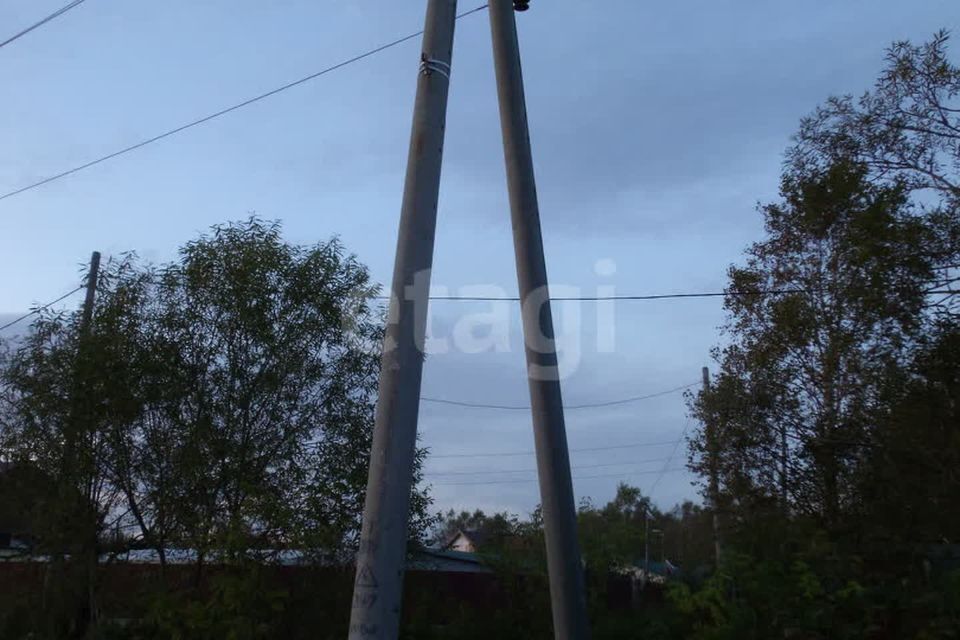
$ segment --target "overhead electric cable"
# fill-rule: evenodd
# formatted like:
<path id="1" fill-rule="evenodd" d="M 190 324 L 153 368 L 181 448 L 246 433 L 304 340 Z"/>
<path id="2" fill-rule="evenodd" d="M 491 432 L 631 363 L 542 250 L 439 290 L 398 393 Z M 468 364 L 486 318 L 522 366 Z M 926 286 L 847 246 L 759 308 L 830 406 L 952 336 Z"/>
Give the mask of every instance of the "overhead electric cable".
<path id="1" fill-rule="evenodd" d="M 699 381 L 674 388 L 650 394 L 600 402 L 564 405 L 564 409 L 573 410 L 605 407 L 631 403 L 654 398 L 675 393 L 700 384 Z M 521 410 L 528 411 L 532 408 L 528 405 L 510 405 L 481 403 L 451 400 L 424 396 L 420 400 L 426 402 L 450 405 L 471 408 L 506 410 Z"/>
<path id="2" fill-rule="evenodd" d="M 472 475 L 494 475 L 508 473 L 535 473 L 539 470 L 535 468 L 529 468 L 525 469 L 491 470 L 472 471 L 424 472 L 427 477 Z M 603 468 L 619 466 L 625 466 L 666 461 L 670 458 L 662 458 L 657 458 L 641 460 L 632 460 L 632 461 L 572 466 L 571 470 L 577 470 Z"/>
<path id="3" fill-rule="evenodd" d="M 7 329 L 28 318 L 39 313 L 57 303 L 84 289 L 84 286 L 80 286 L 75 289 L 50 302 L 40 306 L 21 316 L 1 326 L 0 327 L 0 331 Z"/>
<path id="4" fill-rule="evenodd" d="M 671 469 L 666 469 L 662 471 L 644 471 L 614 474 L 604 474 L 584 476 L 575 476 L 571 479 L 574 481 L 604 478 L 621 478 L 654 473 L 662 473 L 681 471 L 685 470 L 684 466 Z M 514 484 L 531 483 L 538 482 L 538 479 L 487 481 L 472 482 L 474 481 L 460 482 L 438 483 L 429 483 L 433 486 L 454 486 L 487 485 Z"/>
<path id="5" fill-rule="evenodd" d="M 290 89 L 411 40 L 423 34 L 422 30 L 402 37 L 306 76 L 261 94 L 151 137 L 88 162 L 1 195 L 0 200 L 6 199 L 66 177 L 184 131 L 215 119 Z M 457 20 L 485 9 L 487 4 L 457 15 Z"/>
<path id="6" fill-rule="evenodd" d="M 566 296 L 550 297 L 551 302 L 591 302 L 614 301 L 637 301 L 679 299 L 713 298 L 718 297 L 739 297 L 784 295 L 809 292 L 802 289 L 767 289 L 769 290 L 708 292 L 697 292 L 638 295 L 627 294 L 623 295 L 595 296 Z M 439 295 L 429 297 L 429 301 L 470 302 L 520 302 L 520 298 L 516 296 L 449 296 Z M 948 295 L 960 293 L 960 290 L 948 290 L 938 289 L 924 292 L 925 295 Z M 375 300 L 387 301 L 389 296 L 374 296 Z"/>
<path id="7" fill-rule="evenodd" d="M 674 447 L 668 459 L 659 475 L 651 486 L 648 496 L 652 496 L 663 477 L 668 472 L 668 468 L 679 447 L 680 443 L 684 441 L 685 437 L 690 425 L 690 419 L 688 416 L 680 437 L 675 443 Z"/>
<path id="8" fill-rule="evenodd" d="M 4 47 L 49 22 L 69 11 L 86 0 L 74 0 L 58 10 L 12 36 L 0 43 L 0 48 Z"/>
<path id="9" fill-rule="evenodd" d="M 568 450 L 571 452 L 587 452 L 604 451 L 631 448 L 637 448 L 672 445 L 675 445 L 680 441 L 676 440 L 668 440 L 670 441 L 654 442 L 632 443 L 610 446 L 583 448 L 572 448 Z M 429 459 L 448 458 L 500 457 L 535 455 L 535 451 L 530 450 L 528 451 L 518 451 L 479 453 L 449 454 L 429 454 Z"/>

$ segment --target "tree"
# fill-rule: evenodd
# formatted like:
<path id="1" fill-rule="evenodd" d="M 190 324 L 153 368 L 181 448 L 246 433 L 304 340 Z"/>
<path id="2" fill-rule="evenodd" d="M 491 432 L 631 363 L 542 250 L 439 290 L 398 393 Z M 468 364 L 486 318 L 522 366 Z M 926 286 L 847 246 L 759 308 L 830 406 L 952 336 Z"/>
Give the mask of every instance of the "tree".
<path id="1" fill-rule="evenodd" d="M 868 451 L 868 463 L 863 473 L 864 527 L 878 544 L 903 546 L 919 541 L 931 544 L 960 540 L 960 409 L 956 404 L 960 394 L 960 330 L 952 324 L 942 327 L 929 343 L 920 349 L 902 375 L 890 380 L 886 392 L 889 410 L 883 419 L 872 447 Z"/>
<path id="2" fill-rule="evenodd" d="M 724 549 L 720 568 L 698 592 L 676 588 L 674 605 L 694 622 L 694 637 L 819 637 L 950 637 L 957 629 L 956 575 L 937 557 L 958 535 L 960 424 L 955 410 L 960 356 L 957 345 L 955 285 L 960 261 L 960 145 L 960 71 L 947 60 L 945 32 L 920 47 L 898 42 L 888 52 L 887 67 L 872 90 L 856 100 L 849 96 L 833 98 L 803 121 L 783 174 L 780 201 L 761 208 L 767 237 L 749 247 L 744 265 L 729 268 L 726 345 L 713 351 L 721 369 L 712 387 L 692 398 L 691 408 L 700 421 L 718 426 Z M 712 462 L 706 435 L 701 429 L 691 441 L 690 466 L 706 478 Z"/>
<path id="3" fill-rule="evenodd" d="M 663 532 L 663 543 L 666 556 L 688 574 L 696 574 L 715 564 L 713 543 L 712 512 L 704 507 L 689 500 L 686 500 L 663 515 L 656 523 L 656 527 Z"/>
<path id="4" fill-rule="evenodd" d="M 67 481 L 85 496 L 95 515 L 83 518 L 82 537 L 93 547 L 118 525 L 136 542 L 155 549 L 164 563 L 168 546 L 186 547 L 197 552 L 197 576 L 207 560 L 241 563 L 289 549 L 327 554 L 349 551 L 358 541 L 372 433 L 382 322 L 372 300 L 377 291 L 364 267 L 335 240 L 304 247 L 284 243 L 279 224 L 253 219 L 219 226 L 181 248 L 177 261 L 155 268 L 129 256 L 108 264 L 99 287 L 91 331 L 80 349 L 79 313 L 40 316 L 27 337 L 3 361 L 3 435 L 8 456 L 32 463 L 55 478 L 60 478 L 67 434 L 77 434 L 78 463 Z M 421 539 L 429 523 L 429 494 L 418 489 L 413 497 L 412 538 Z"/>
<path id="5" fill-rule="evenodd" d="M 749 247 L 746 266 L 730 268 L 730 292 L 778 292 L 774 295 L 733 295 L 726 298 L 730 344 L 716 353 L 722 368 L 713 389 L 702 393 L 696 407 L 702 419 L 715 420 L 722 432 L 721 471 L 729 499 L 754 506 L 760 501 L 785 500 L 790 510 L 818 516 L 828 525 L 837 524 L 840 512 L 856 502 L 856 471 L 874 434 L 882 384 L 926 334 L 928 318 L 924 313 L 926 288 L 935 271 L 935 258 L 926 251 L 942 230 L 910 206 L 905 184 L 879 185 L 868 182 L 868 169 L 855 161 L 838 160 L 830 166 L 807 173 L 787 172 L 782 182 L 782 202 L 762 207 L 768 238 Z M 693 466 L 705 473 L 708 467 L 706 434 L 701 431 L 693 446 Z"/>
<path id="6" fill-rule="evenodd" d="M 279 226 L 255 220 L 215 228 L 213 233 L 185 245 L 178 263 L 160 269 L 153 296 L 159 302 L 152 329 L 170 348 L 149 350 L 173 361 L 152 367 L 161 375 L 153 384 L 166 389 L 149 408 L 162 419 L 169 439 L 180 444 L 175 462 L 178 480 L 174 502 L 180 533 L 198 550 L 252 545 L 277 548 L 293 545 L 339 547 L 355 536 L 364 490 L 375 387 L 379 327 L 368 303 L 373 290 L 367 272 L 334 241 L 310 247 L 294 247 L 281 241 Z"/>
<path id="7" fill-rule="evenodd" d="M 649 498 L 642 495 L 641 489 L 620 483 L 613 499 L 603 507 L 598 509 L 588 500 L 582 502 L 578 511 L 578 526 L 584 558 L 588 566 L 604 580 L 608 571 L 632 566 L 643 554 L 646 517 L 658 518 L 660 514 L 652 506 Z"/>
<path id="8" fill-rule="evenodd" d="M 110 479 L 109 466 L 111 447 L 108 435 L 115 422 L 130 419 L 127 389 L 114 374 L 124 368 L 116 356 L 123 350 L 124 336 L 121 332 L 105 331 L 96 324 L 112 324 L 116 318 L 108 312 L 98 316 L 92 328 L 83 327 L 80 311 L 70 314 L 39 313 L 29 333 L 12 351 L 8 350 L 0 368 L 3 393 L 0 415 L 4 451 L 14 466 L 32 468 L 49 480 L 45 494 L 36 496 L 33 511 L 33 537 L 37 552 L 52 555 L 52 580 L 48 580 L 45 595 L 49 612 L 42 622 L 46 632 L 54 636 L 83 632 L 87 624 L 96 621 L 95 584 L 99 542 L 110 527 L 121 497 Z M 102 270 L 98 288 L 106 288 L 126 271 L 127 262 L 121 259 Z M 68 554 L 72 560 L 67 565 L 63 560 Z"/>
<path id="9" fill-rule="evenodd" d="M 839 160 L 852 160 L 867 167 L 869 181 L 900 187 L 916 195 L 914 201 L 921 204 L 930 220 L 950 231 L 943 234 L 941 243 L 927 247 L 938 268 L 937 277 L 929 283 L 931 289 L 943 289 L 960 281 L 957 256 L 960 245 L 960 109 L 960 68 L 948 59 L 949 32 L 941 31 L 919 46 L 906 41 L 895 42 L 887 51 L 885 67 L 872 89 L 856 99 L 850 95 L 833 97 L 802 121 L 795 145 L 787 154 L 794 171 L 806 173 L 820 171 Z M 957 297 L 950 295 L 930 302 L 956 314 Z"/>

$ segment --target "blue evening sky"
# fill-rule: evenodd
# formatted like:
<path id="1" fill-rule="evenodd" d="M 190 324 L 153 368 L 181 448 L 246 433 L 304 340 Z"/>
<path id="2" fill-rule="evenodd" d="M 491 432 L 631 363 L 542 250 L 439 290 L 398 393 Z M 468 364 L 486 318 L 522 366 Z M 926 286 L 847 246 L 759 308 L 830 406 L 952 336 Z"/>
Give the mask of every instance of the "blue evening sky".
<path id="1" fill-rule="evenodd" d="M 554 284 L 590 296 L 602 285 L 622 294 L 721 290 L 726 267 L 763 231 L 755 204 L 776 197 L 781 159 L 800 118 L 831 94 L 864 91 L 881 68 L 884 48 L 895 39 L 921 40 L 960 19 L 956 0 L 856 0 L 676 2 L 533 0 L 530 11 L 518 17 L 549 272 Z M 208 124 L 39 189 L 0 202 L 0 321 L 73 288 L 91 249 L 112 253 L 135 249 L 143 257 L 161 262 L 210 225 L 257 214 L 282 220 L 289 240 L 306 244 L 338 234 L 382 283 L 390 280 L 419 51 L 414 40 Z M 424 1 L 210 0 L 147 2 L 91 0 L 0 51 L 0 193 L 12 190 L 340 61 L 422 27 Z M 485 11 L 462 19 L 457 27 L 433 282 L 454 295 L 481 284 L 512 295 L 516 287 L 487 17 Z M 596 349 L 596 306 L 557 309 L 560 328 L 574 336 L 563 389 L 569 404 L 599 402 L 660 391 L 697 381 L 724 319 L 719 299 L 619 303 L 615 309 L 615 350 L 602 354 Z M 677 440 L 686 425 L 684 398 L 676 394 L 633 404 L 567 413 L 574 467 L 577 496 L 608 501 L 620 478 L 650 491 L 673 446 L 627 447 L 592 452 L 578 449 Z M 516 307 L 510 305 L 509 351 L 473 354 L 456 349 L 427 358 L 423 395 L 483 403 L 523 404 L 527 400 Z M 430 474 L 475 471 L 504 473 L 431 476 L 438 507 L 505 509 L 526 514 L 538 501 L 535 479 L 532 455 L 436 459 L 427 463 Z M 421 440 L 437 454 L 523 452 L 534 446 L 527 413 L 422 405 Z M 6 0 L 0 7 L 0 39 L 62 6 L 65 0 Z M 672 471 L 656 486 L 653 497 L 662 508 L 698 494 L 688 473 Z M 464 314 L 488 312 L 491 305 L 435 304 L 434 336 L 451 336 Z M 598 260 L 616 266 L 614 275 L 596 273 Z M 668 467 L 684 465 L 682 445 Z M 461 12 L 482 3 L 461 1 Z"/>

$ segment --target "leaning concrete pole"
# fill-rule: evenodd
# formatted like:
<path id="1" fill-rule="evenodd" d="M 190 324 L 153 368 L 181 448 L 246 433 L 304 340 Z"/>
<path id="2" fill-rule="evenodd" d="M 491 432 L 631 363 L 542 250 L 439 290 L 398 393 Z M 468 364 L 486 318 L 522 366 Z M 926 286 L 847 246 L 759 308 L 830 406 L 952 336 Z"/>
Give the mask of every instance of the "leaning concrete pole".
<path id="1" fill-rule="evenodd" d="M 456 0 L 428 0 L 427 13 L 401 214 L 387 328 L 384 340 L 372 449 L 352 605 L 349 639 L 397 639 L 399 631 L 409 509 L 415 451 L 430 274 L 432 263 L 456 6 Z"/>
<path id="2" fill-rule="evenodd" d="M 547 286 L 548 282 L 542 240 L 513 1 L 509 0 L 490 0 L 489 7 L 494 56 L 519 287 L 539 480 L 544 521 L 554 632 L 557 639 L 584 639 L 589 635 L 581 558 L 576 530 L 576 515 L 558 371 L 558 361 Z M 517 2 L 517 9 L 526 8 L 526 2 Z"/>

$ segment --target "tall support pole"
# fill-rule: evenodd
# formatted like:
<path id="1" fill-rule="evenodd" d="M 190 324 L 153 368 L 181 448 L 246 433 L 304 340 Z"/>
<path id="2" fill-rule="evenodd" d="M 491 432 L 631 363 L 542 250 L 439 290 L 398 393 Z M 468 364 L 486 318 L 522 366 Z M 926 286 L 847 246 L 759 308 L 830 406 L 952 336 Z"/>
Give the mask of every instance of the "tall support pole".
<path id="1" fill-rule="evenodd" d="M 101 255 L 98 251 L 94 251 L 91 256 L 90 266 L 87 277 L 85 299 L 82 309 L 81 328 L 80 326 L 81 335 L 85 336 L 89 331 L 92 318 L 101 259 Z"/>
<path id="2" fill-rule="evenodd" d="M 576 515 L 558 371 L 558 365 L 541 232 L 513 2 L 509 0 L 491 0 L 489 8 L 502 130 L 520 296 L 539 481 L 544 521 L 554 632 L 557 639 L 581 639 L 589 636 L 581 558 L 576 529 Z"/>
<path id="3" fill-rule="evenodd" d="M 349 638 L 357 640 L 374 638 L 392 640 L 398 637 L 417 426 L 429 287 L 433 254 L 455 18 L 457 0 L 428 0 L 421 58 L 386 333 L 384 338 L 372 449 L 352 605 Z"/>
<path id="4" fill-rule="evenodd" d="M 80 542 L 80 555 L 84 562 L 87 596 L 88 624 L 96 624 L 98 615 L 95 586 L 97 558 L 97 530 L 95 522 L 91 522 L 88 514 L 80 513 L 77 517 L 88 526 L 83 527 L 78 538 Z M 84 303 L 82 311 L 78 351 L 82 352 L 86 351 L 91 328 L 100 270 L 101 254 L 95 250 L 91 256 L 90 266 L 87 279 Z M 84 416 L 80 418 L 81 423 L 73 425 L 73 436 L 77 441 L 79 436 L 84 436 L 91 427 Z M 68 464 L 74 465 L 74 473 L 77 462 L 76 441 L 71 443 L 70 460 Z M 83 398 L 80 402 L 88 403 L 87 393 L 80 392 Z"/>
<path id="5" fill-rule="evenodd" d="M 75 365 L 70 418 L 64 436 L 64 448 L 63 477 L 67 483 L 71 482 L 76 464 L 76 445 L 83 427 L 77 422 L 84 422 L 85 418 L 77 405 L 87 400 L 81 389 L 86 371 L 80 371 L 80 365 L 86 366 L 83 357 L 91 327 L 100 269 L 101 255 L 98 251 L 93 251 L 91 257 L 90 264 L 87 276 L 84 302 L 82 307 L 77 349 L 77 360 Z"/>
<path id="6" fill-rule="evenodd" d="M 714 421 L 707 418 L 705 426 L 705 433 L 707 440 L 709 463 L 709 490 L 712 512 L 712 525 L 716 567 L 719 567 L 721 558 L 721 545 L 719 515 L 719 446 L 717 427 Z M 709 368 L 703 366 L 702 370 L 703 384 L 703 389 L 706 393 L 710 388 Z"/>
<path id="7" fill-rule="evenodd" d="M 70 397 L 69 415 L 63 430 L 63 448 L 56 509 L 60 522 L 50 569 L 51 577 L 45 583 L 42 598 L 44 608 L 57 609 L 51 602 L 52 598 L 64 598 L 63 602 L 73 604 L 66 592 L 59 591 L 66 578 L 65 557 L 68 553 L 83 560 L 86 570 L 84 578 L 87 587 L 88 611 L 92 617 L 96 612 L 92 587 L 95 574 L 96 548 L 96 528 L 87 526 L 89 522 L 83 505 L 77 502 L 79 462 L 78 448 L 90 426 L 87 408 L 91 401 L 84 389 L 90 366 L 85 357 L 88 350 L 88 339 L 90 335 L 100 270 L 101 254 L 93 250 L 86 280 L 85 300 L 82 306 Z M 48 622 L 55 628 L 58 624 L 77 622 L 60 620 L 58 616 L 52 616 Z M 79 623 L 81 627 L 91 621 L 81 619 Z M 70 610 L 60 605 L 60 611 Z"/>

